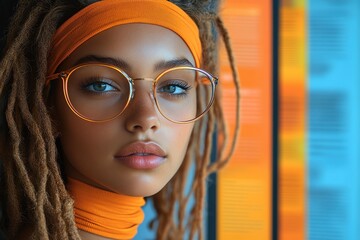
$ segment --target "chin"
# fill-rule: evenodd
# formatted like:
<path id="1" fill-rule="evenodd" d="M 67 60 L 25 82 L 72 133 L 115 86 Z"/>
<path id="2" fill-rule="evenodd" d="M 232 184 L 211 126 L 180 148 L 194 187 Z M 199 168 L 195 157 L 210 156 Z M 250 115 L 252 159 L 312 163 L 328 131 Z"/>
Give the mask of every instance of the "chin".
<path id="1" fill-rule="evenodd" d="M 131 180 L 127 181 L 127 184 L 121 184 L 121 186 L 114 186 L 111 188 L 107 188 L 110 190 L 117 193 L 129 196 L 140 197 L 149 197 L 156 194 L 157 193 L 163 189 L 168 182 L 165 182 L 159 183 L 154 180 L 150 181 L 129 181 Z"/>
<path id="2" fill-rule="evenodd" d="M 164 187 L 156 187 L 152 186 L 148 188 L 135 189 L 132 191 L 130 191 L 128 195 L 132 196 L 145 197 L 150 197 L 156 194 L 161 191 Z"/>

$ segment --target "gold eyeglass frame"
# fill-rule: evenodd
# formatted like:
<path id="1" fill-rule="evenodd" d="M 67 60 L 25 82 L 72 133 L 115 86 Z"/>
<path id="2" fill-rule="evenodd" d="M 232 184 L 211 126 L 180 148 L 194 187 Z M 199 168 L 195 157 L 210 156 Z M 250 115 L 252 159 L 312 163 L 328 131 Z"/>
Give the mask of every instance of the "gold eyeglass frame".
<path id="1" fill-rule="evenodd" d="M 201 118 L 210 108 L 214 102 L 216 86 L 218 83 L 218 78 L 213 76 L 209 73 L 204 70 L 195 67 L 185 66 L 174 67 L 166 70 L 162 72 L 155 78 L 132 78 L 127 75 L 124 71 L 119 68 L 109 64 L 99 63 L 86 63 L 77 65 L 67 70 L 52 74 L 46 77 L 46 85 L 48 85 L 50 81 L 58 79 L 62 79 L 63 87 L 63 93 L 67 104 L 74 114 L 80 118 L 84 120 L 89 122 L 98 123 L 110 121 L 116 118 L 122 114 L 128 106 L 131 100 L 134 96 L 135 90 L 134 81 L 141 80 L 152 81 L 152 93 L 155 104 L 161 115 L 170 121 L 176 123 L 181 124 L 185 124 L 193 122 Z M 127 101 L 122 111 L 113 117 L 103 120 L 93 120 L 86 117 L 79 113 L 76 109 L 72 104 L 69 97 L 68 90 L 68 82 L 69 78 L 73 72 L 82 67 L 90 66 L 93 65 L 111 68 L 124 76 L 128 81 L 130 92 Z M 169 72 L 182 69 L 187 70 L 195 70 L 200 72 L 206 75 L 210 80 L 212 87 L 211 99 L 208 105 L 202 114 L 192 119 L 185 121 L 177 121 L 170 118 L 165 115 L 162 111 L 159 105 L 158 101 L 156 97 L 156 85 L 158 81 L 161 77 Z"/>

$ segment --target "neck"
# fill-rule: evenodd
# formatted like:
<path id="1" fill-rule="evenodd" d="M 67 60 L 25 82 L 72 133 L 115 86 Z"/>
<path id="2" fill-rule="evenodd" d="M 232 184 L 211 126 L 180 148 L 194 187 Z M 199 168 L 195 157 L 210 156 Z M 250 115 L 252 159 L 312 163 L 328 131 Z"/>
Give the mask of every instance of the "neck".
<path id="1" fill-rule="evenodd" d="M 141 208 L 145 202 L 142 197 L 137 197 L 127 196 L 103 190 L 86 184 L 74 179 L 69 178 L 67 187 L 70 194 L 74 199 L 75 203 L 74 205 L 75 221 L 81 235 L 85 235 L 89 232 L 89 240 L 91 235 L 104 237 L 99 239 L 131 239 L 136 235 L 138 226 L 144 220 L 144 215 Z"/>

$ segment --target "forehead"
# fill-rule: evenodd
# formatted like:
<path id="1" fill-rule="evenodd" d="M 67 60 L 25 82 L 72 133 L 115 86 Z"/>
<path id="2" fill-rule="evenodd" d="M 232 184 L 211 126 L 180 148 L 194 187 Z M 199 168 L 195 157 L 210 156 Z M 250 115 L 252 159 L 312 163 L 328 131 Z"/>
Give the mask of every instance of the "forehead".
<path id="1" fill-rule="evenodd" d="M 98 34 L 91 38 L 74 51 L 63 63 L 61 68 L 72 67 L 76 62 L 76 61 L 88 55 L 96 55 L 109 57 L 120 58 L 125 61 L 130 65 L 134 65 L 162 61 L 171 60 L 175 58 L 186 58 L 194 65 L 194 59 L 188 47 L 181 37 L 174 32 L 170 30 L 160 26 L 149 24 L 137 24 L 127 24 L 113 27 Z"/>

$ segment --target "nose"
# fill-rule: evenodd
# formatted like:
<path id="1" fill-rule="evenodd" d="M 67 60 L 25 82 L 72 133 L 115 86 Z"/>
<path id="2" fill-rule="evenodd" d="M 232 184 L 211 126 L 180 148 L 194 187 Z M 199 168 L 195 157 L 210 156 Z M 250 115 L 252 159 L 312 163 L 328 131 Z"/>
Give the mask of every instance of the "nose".
<path id="1" fill-rule="evenodd" d="M 141 86 L 137 86 L 135 91 L 134 98 L 130 101 L 129 105 L 125 111 L 124 114 L 126 118 L 125 123 L 127 130 L 131 132 L 145 132 L 149 130 L 156 131 L 160 127 L 159 114 L 152 95 L 150 91 L 139 87 Z"/>

